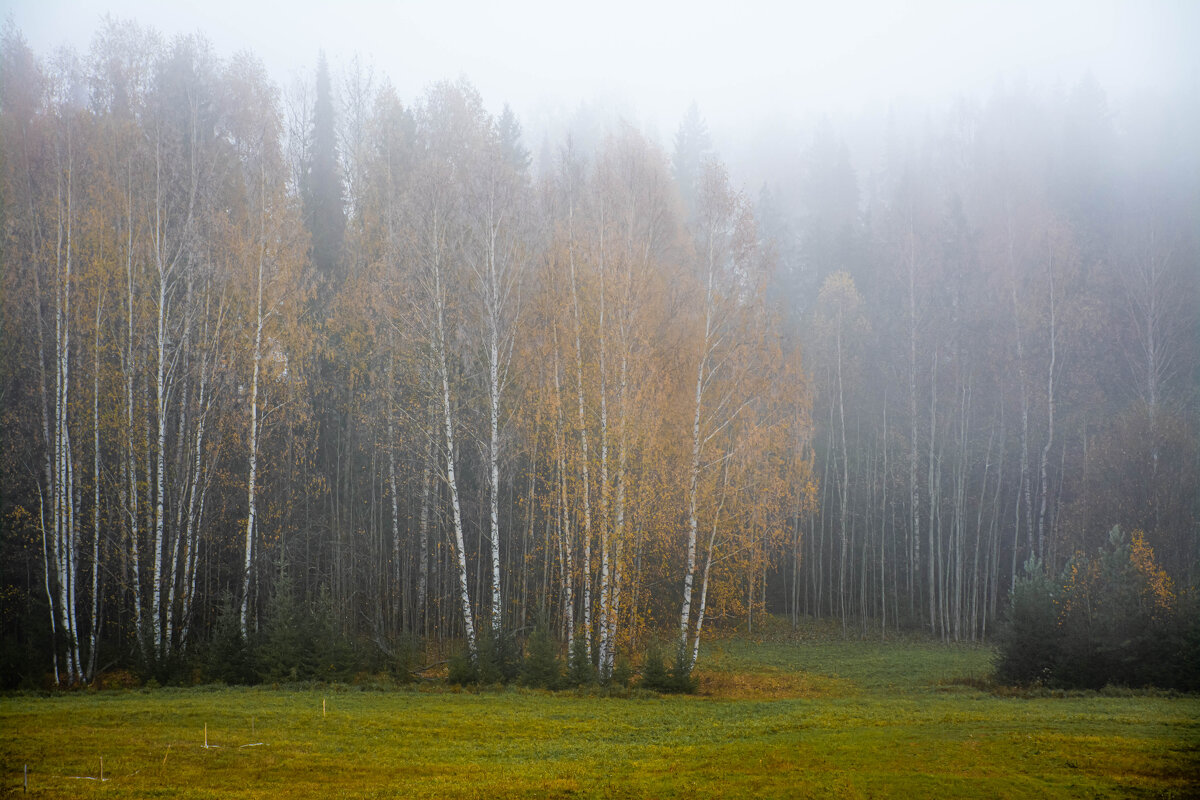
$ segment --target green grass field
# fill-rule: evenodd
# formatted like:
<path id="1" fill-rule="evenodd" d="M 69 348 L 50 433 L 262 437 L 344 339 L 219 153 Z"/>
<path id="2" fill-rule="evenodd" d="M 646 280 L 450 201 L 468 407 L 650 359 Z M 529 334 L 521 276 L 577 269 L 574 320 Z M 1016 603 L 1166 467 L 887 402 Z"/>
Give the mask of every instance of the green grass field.
<path id="1" fill-rule="evenodd" d="M 616 697 L 506 689 L 459 693 L 438 685 L 386 690 L 339 686 L 313 689 L 213 688 L 102 691 L 0 698 L 0 794 L 22 792 L 23 766 L 28 767 L 30 797 L 340 797 L 391 798 L 595 796 L 602 797 L 1200 797 L 1200 697 L 1135 693 L 1002 696 L 977 688 L 990 670 L 991 650 L 922 642 L 872 643 L 823 639 L 761 643 L 728 639 L 708 644 L 698 669 L 702 694 L 694 697 Z"/>

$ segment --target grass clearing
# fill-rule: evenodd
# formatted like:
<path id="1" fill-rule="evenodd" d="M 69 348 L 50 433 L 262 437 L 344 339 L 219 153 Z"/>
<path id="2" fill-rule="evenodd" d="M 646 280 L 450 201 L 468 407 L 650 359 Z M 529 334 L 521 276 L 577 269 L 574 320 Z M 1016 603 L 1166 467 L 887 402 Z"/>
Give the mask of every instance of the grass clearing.
<path id="1" fill-rule="evenodd" d="M 104 691 L 0 698 L 0 793 L 21 792 L 23 764 L 29 764 L 31 797 L 415 797 L 869 797 L 874 796 L 1045 797 L 1194 797 L 1200 793 L 1200 697 L 1134 693 L 1079 693 L 1068 696 L 998 696 L 971 685 L 990 671 L 991 650 L 918 641 L 880 643 L 826 640 L 757 642 L 731 638 L 709 644 L 698 669 L 702 694 L 695 697 L 608 697 L 511 689 L 467 693 L 439 685 L 383 691 L 345 686 L 314 688 L 211 688 Z M 101 756 L 107 782 L 78 779 L 98 776 Z M 205 724 L 211 748 L 203 749 Z"/>

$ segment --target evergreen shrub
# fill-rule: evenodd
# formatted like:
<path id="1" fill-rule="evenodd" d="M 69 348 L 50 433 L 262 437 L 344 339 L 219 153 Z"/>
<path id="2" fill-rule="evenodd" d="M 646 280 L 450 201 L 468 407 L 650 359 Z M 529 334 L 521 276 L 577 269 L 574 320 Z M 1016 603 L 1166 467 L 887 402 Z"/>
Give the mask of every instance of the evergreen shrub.
<path id="1" fill-rule="evenodd" d="M 555 689 L 559 685 L 561 674 L 561 666 L 557 653 L 556 645 L 547 628 L 543 623 L 535 627 L 526 644 L 526 655 L 522 671 L 521 680 L 524 685 L 535 688 Z"/>
<path id="2" fill-rule="evenodd" d="M 1031 559 L 1014 589 L 1007 616 L 1000 633 L 996 675 L 1001 682 L 1016 684 L 1042 684 L 1059 688 L 1154 687 L 1187 690 L 1200 689 L 1200 623 L 1195 590 L 1177 594 L 1172 579 L 1156 564 L 1153 552 L 1140 531 L 1127 538 L 1117 526 L 1110 531 L 1108 544 L 1093 557 L 1079 552 L 1070 559 L 1058 581 L 1051 580 L 1040 563 Z"/>
<path id="3" fill-rule="evenodd" d="M 567 673 L 563 682 L 570 687 L 580 687 L 596 683 L 596 671 L 587 651 L 587 643 L 584 636 L 576 635 L 573 640 L 568 659 Z"/>

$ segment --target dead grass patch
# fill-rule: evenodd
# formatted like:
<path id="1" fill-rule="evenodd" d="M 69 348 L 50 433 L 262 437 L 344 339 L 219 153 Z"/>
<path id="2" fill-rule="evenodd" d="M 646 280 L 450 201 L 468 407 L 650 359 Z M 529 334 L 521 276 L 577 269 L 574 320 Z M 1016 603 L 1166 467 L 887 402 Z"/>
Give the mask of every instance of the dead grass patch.
<path id="1" fill-rule="evenodd" d="M 780 670 L 748 671 L 710 671 L 698 670 L 693 673 L 699 684 L 698 694 L 712 698 L 742 700 L 809 699 L 843 696 L 852 692 L 852 685 L 849 681 L 806 673 L 788 672 Z"/>

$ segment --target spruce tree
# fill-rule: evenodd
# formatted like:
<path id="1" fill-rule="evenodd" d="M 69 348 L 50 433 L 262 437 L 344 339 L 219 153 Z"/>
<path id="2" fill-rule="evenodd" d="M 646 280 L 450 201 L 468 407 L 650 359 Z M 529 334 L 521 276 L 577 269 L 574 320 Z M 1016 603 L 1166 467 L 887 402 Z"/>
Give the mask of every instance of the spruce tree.
<path id="1" fill-rule="evenodd" d="M 238 610 L 231 596 L 227 591 L 222 599 L 220 608 L 213 630 L 213 634 L 206 653 L 203 666 L 205 679 L 230 684 L 242 684 L 253 683 L 256 678 L 251 651 L 241 634 Z"/>
<path id="2" fill-rule="evenodd" d="M 342 177 L 338 160 L 333 99 L 330 74 L 325 56 L 322 51 L 319 55 L 316 78 L 316 93 L 312 119 L 311 148 L 305 170 L 303 191 L 305 218 L 311 237 L 312 261 L 323 281 L 336 285 L 341 277 L 339 265 L 345 227 L 344 195 Z"/>
<path id="3" fill-rule="evenodd" d="M 1046 576 L 1042 563 L 1034 557 L 1025 563 L 1023 576 L 1016 581 L 1006 622 L 999 635 L 999 655 L 996 671 L 999 680 L 1010 683 L 1025 684 L 1047 682 L 1051 677 L 1058 659 L 1060 645 L 1057 626 L 1054 583 Z"/>
<path id="4" fill-rule="evenodd" d="M 551 689 L 557 688 L 560 679 L 561 669 L 554 642 L 545 625 L 539 624 L 530 636 L 526 648 L 526 655 L 522 675 L 522 681 L 526 686 Z"/>
<path id="5" fill-rule="evenodd" d="M 642 666 L 642 674 L 639 687 L 658 692 L 666 692 L 670 690 L 671 680 L 660 651 L 657 647 L 652 647 L 647 653 Z"/>
<path id="6" fill-rule="evenodd" d="M 257 652 L 260 672 L 267 681 L 293 681 L 311 678 L 315 671 L 312 630 L 312 625 L 295 597 L 293 584 L 286 570 L 276 582 L 275 589 L 267 608 L 267 617 L 261 644 Z"/>
<path id="7" fill-rule="evenodd" d="M 569 655 L 567 673 L 565 682 L 568 686 L 577 687 L 594 683 L 596 678 L 596 670 L 587 653 L 587 644 L 584 636 L 575 636 Z"/>
<path id="8" fill-rule="evenodd" d="M 531 156 L 528 150 L 522 145 L 522 126 L 508 104 L 505 104 L 496 125 L 496 131 L 501 152 L 505 160 L 518 174 L 526 175 L 529 169 L 531 161 Z"/>
<path id="9" fill-rule="evenodd" d="M 689 220 L 696 213 L 702 164 L 704 160 L 712 155 L 712 144 L 706 123 L 700 113 L 697 105 L 694 101 L 690 106 L 675 135 L 673 152 L 671 158 L 672 171 L 684 204 L 685 215 Z"/>

